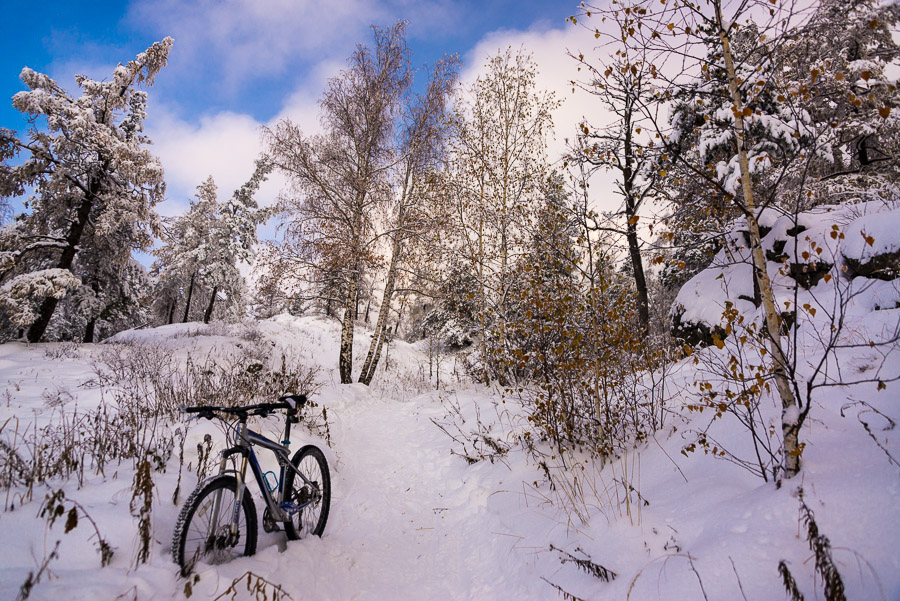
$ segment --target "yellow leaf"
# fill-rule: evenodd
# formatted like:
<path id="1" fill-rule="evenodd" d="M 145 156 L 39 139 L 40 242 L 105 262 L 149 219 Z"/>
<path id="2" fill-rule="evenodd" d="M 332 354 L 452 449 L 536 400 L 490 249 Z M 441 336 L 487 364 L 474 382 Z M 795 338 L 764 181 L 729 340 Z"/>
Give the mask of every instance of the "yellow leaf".
<path id="1" fill-rule="evenodd" d="M 884 106 L 880 108 L 879 108 L 878 112 L 881 117 L 886 119 L 890 114 L 892 109 L 888 106 Z"/>
<path id="2" fill-rule="evenodd" d="M 871 75 L 869 71 L 865 69 L 860 75 L 861 79 L 862 79 L 867 82 L 869 80 Z"/>
<path id="3" fill-rule="evenodd" d="M 723 349 L 724 347 L 724 343 L 721 338 L 717 335 L 713 335 L 713 342 L 715 346 L 719 349 Z"/>

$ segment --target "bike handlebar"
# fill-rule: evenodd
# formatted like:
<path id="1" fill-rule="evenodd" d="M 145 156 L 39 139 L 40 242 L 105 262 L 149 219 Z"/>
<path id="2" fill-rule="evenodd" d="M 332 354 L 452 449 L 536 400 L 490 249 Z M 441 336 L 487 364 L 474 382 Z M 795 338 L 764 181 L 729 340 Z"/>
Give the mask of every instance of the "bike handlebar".
<path id="1" fill-rule="evenodd" d="M 201 417 L 205 417 L 211 420 L 214 416 L 214 412 L 233 414 L 241 416 L 258 415 L 266 415 L 270 412 L 279 409 L 286 409 L 290 412 L 295 412 L 307 402 L 307 397 L 303 394 L 282 395 L 276 403 L 264 403 L 239 407 L 204 406 L 182 407 L 182 411 L 186 413 L 199 413 Z"/>

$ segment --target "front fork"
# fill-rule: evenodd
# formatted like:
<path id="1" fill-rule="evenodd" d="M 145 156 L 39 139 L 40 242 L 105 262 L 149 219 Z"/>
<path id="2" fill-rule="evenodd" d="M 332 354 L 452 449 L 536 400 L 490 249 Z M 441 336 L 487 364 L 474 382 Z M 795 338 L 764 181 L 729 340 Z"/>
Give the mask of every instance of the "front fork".
<path id="1" fill-rule="evenodd" d="M 232 511 L 230 537 L 231 541 L 236 541 L 238 534 L 238 528 L 241 505 L 244 492 L 246 487 L 245 478 L 248 462 L 248 454 L 242 456 L 240 469 L 236 475 L 237 484 L 236 489 L 236 495 Z"/>
<path id="2" fill-rule="evenodd" d="M 246 485 L 245 477 L 248 464 L 248 454 L 243 453 L 239 470 L 234 471 L 236 482 L 235 499 L 231 511 L 231 515 L 229 531 L 229 544 L 236 544 L 239 533 L 239 520 L 242 501 Z M 219 490 L 216 494 L 213 505 L 212 515 L 210 523 L 213 529 L 218 529 L 220 512 L 222 511 L 222 490 Z M 222 452 L 219 474 L 224 474 L 227 470 L 227 461 L 230 454 L 227 450 Z M 215 538 L 217 532 L 210 532 L 208 536 L 211 538 Z"/>

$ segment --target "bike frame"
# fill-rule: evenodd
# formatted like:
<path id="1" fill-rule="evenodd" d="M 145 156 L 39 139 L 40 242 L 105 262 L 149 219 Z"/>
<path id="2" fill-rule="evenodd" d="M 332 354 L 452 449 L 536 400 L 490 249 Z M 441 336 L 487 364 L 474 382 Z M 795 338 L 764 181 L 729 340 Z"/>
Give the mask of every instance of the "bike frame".
<path id="1" fill-rule="evenodd" d="M 237 488 L 231 516 L 231 536 L 237 536 L 241 502 L 246 486 L 246 472 L 249 465 L 271 516 L 276 522 L 285 522 L 309 503 L 294 507 L 285 507 L 284 500 L 285 491 L 284 486 L 286 470 L 289 469 L 307 485 L 314 486 L 313 482 L 293 466 L 289 458 L 290 431 L 291 423 L 290 417 L 286 419 L 284 435 L 280 444 L 248 428 L 246 416 L 241 416 L 237 429 L 235 445 L 223 451 L 221 460 L 219 473 L 234 473 L 237 481 Z M 266 484 L 264 474 L 254 451 L 253 446 L 261 447 L 275 453 L 280 469 L 278 487 L 271 492 Z M 228 457 L 235 454 L 241 455 L 240 469 L 235 470 L 226 469 Z M 221 505 L 220 493 L 214 502 L 212 524 L 217 523 Z"/>

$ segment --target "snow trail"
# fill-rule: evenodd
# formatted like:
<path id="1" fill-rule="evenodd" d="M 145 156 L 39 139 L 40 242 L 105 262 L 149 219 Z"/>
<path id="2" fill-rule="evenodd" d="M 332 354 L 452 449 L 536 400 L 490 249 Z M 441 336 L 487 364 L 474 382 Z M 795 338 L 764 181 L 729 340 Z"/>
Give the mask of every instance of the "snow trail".
<path id="1" fill-rule="evenodd" d="M 317 597 L 341 599 L 421 599 L 504 598 L 509 592 L 509 573 L 505 573 L 497 557 L 508 556 L 514 539 L 496 533 L 505 527 L 488 502 L 493 491 L 479 486 L 471 473 L 465 474 L 465 461 L 448 453 L 446 436 L 428 419 L 440 414 L 439 405 L 383 400 L 370 395 L 368 390 L 358 385 L 338 401 L 341 406 L 334 435 L 342 452 L 333 468 L 333 495 L 332 514 L 323 540 L 289 545 L 286 555 L 322 553 L 315 561 L 317 573 L 331 582 L 312 585 Z"/>

